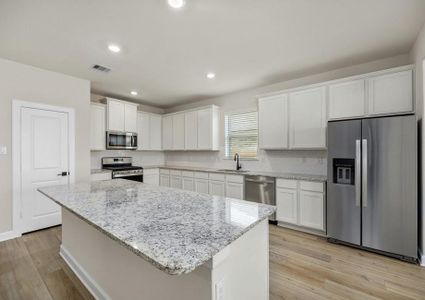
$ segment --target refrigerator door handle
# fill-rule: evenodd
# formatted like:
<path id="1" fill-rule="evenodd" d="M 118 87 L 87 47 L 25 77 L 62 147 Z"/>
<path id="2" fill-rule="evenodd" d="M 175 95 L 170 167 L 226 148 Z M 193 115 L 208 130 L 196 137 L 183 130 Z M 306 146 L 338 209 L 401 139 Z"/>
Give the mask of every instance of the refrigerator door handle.
<path id="1" fill-rule="evenodd" d="M 361 144 L 359 139 L 357 139 L 356 141 L 356 145 L 355 170 L 355 203 L 356 207 L 360 207 L 361 195 Z"/>
<path id="2" fill-rule="evenodd" d="M 368 162 L 367 139 L 363 139 L 362 142 L 362 191 L 363 207 L 367 207 L 368 200 L 367 195 L 367 187 L 368 177 L 367 179 L 368 173 L 367 175 Z"/>

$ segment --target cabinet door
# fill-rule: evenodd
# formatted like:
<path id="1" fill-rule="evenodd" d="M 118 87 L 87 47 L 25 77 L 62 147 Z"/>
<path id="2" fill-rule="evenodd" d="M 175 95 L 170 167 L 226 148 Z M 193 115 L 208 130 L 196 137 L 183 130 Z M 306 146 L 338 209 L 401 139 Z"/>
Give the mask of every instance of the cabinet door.
<path id="1" fill-rule="evenodd" d="M 180 113 L 172 115 L 173 121 L 172 127 L 173 137 L 173 149 L 176 150 L 184 150 L 185 144 L 185 114 L 183 113 Z"/>
<path id="2" fill-rule="evenodd" d="M 170 187 L 180 189 L 182 189 L 182 177 L 180 176 L 170 176 Z"/>
<path id="3" fill-rule="evenodd" d="M 150 117 L 150 149 L 153 150 L 161 150 L 162 148 L 162 119 L 161 115 L 151 114 Z"/>
<path id="4" fill-rule="evenodd" d="M 143 182 L 147 184 L 158 186 L 159 184 L 159 174 L 155 174 L 150 175 L 144 175 L 143 178 Z"/>
<path id="5" fill-rule="evenodd" d="M 123 102 L 122 102 L 109 99 L 107 101 L 107 125 L 108 131 L 118 131 L 122 132 L 125 131 L 125 120 L 124 122 L 125 114 L 125 106 Z"/>
<path id="6" fill-rule="evenodd" d="M 329 119 L 336 119 L 354 117 L 360 117 L 366 115 L 365 104 L 366 99 L 365 88 L 365 80 L 361 79 L 362 80 L 358 80 L 329 85 Z"/>
<path id="7" fill-rule="evenodd" d="M 170 176 L 168 175 L 161 174 L 160 177 L 159 185 L 162 186 L 169 187 L 170 185 Z"/>
<path id="8" fill-rule="evenodd" d="M 106 115 L 106 111 L 105 106 L 97 105 L 90 105 L 90 118 L 91 123 L 90 130 L 90 150 L 105 150 L 105 146 L 106 142 L 105 138 L 106 136 L 106 121 L 105 123 Z"/>
<path id="9" fill-rule="evenodd" d="M 164 150 L 172 150 L 173 148 L 173 117 L 170 115 L 162 118 L 162 146 Z"/>
<path id="10" fill-rule="evenodd" d="M 138 150 L 149 150 L 150 148 L 150 129 L 149 114 L 140 112 L 138 114 L 138 119 L 137 123 L 138 127 L 137 134 L 138 132 Z"/>
<path id="11" fill-rule="evenodd" d="M 209 194 L 212 195 L 220 196 L 224 197 L 225 195 L 225 183 L 221 181 L 217 181 L 211 180 L 209 182 Z"/>
<path id="12" fill-rule="evenodd" d="M 291 93 L 289 97 L 290 141 L 289 145 L 291 149 L 305 149 L 326 148 L 326 87 L 322 87 Z"/>
<path id="13" fill-rule="evenodd" d="M 259 106 L 259 147 L 262 149 L 283 149 L 288 148 L 288 96 L 286 94 L 260 99 L 258 104 Z"/>
<path id="14" fill-rule="evenodd" d="M 298 208 L 297 189 L 276 188 L 276 204 L 277 208 L 276 215 L 277 220 L 280 221 L 293 224 L 297 224 L 298 220 L 297 215 Z"/>
<path id="15" fill-rule="evenodd" d="M 198 149 L 203 150 L 211 150 L 213 146 L 212 144 L 213 142 L 213 110 L 210 108 L 206 109 L 200 110 L 198 112 L 198 130 L 197 134 L 198 144 Z"/>
<path id="16" fill-rule="evenodd" d="M 227 182 L 226 185 L 226 197 L 238 199 L 243 199 L 244 197 L 244 187 L 242 183 L 237 183 Z"/>
<path id="17" fill-rule="evenodd" d="M 185 113 L 185 149 L 188 150 L 196 150 L 198 147 L 198 115 L 197 111 L 191 111 Z"/>
<path id="18" fill-rule="evenodd" d="M 312 192 L 304 191 L 300 191 L 299 212 L 299 225 L 319 230 L 324 230 L 324 197 L 323 193 Z"/>
<path id="19" fill-rule="evenodd" d="M 128 132 L 137 132 L 137 105 L 129 104 L 125 103 L 124 106 L 125 118 L 124 116 L 125 126 L 125 131 Z"/>
<path id="20" fill-rule="evenodd" d="M 369 115 L 383 114 L 413 111 L 413 74 L 411 70 L 378 76 L 369 79 Z"/>
<path id="21" fill-rule="evenodd" d="M 209 192 L 209 184 L 208 180 L 204 179 L 195 179 L 194 184 L 195 182 L 195 191 L 199 193 L 203 193 L 208 194 Z"/>
<path id="22" fill-rule="evenodd" d="M 183 190 L 193 191 L 195 190 L 195 186 L 194 179 L 189 177 L 182 177 L 182 186 Z"/>

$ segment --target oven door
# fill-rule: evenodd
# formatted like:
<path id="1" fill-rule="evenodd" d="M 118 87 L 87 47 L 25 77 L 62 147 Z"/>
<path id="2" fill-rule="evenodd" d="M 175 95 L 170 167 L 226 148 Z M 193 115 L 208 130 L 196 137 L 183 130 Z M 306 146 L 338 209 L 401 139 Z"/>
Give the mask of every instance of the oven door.
<path id="1" fill-rule="evenodd" d="M 106 145 L 106 149 L 119 149 L 136 150 L 137 148 L 137 134 L 135 133 L 119 132 L 113 131 L 109 131 L 108 133 L 107 131 Z"/>
<path id="2" fill-rule="evenodd" d="M 123 179 L 135 181 L 139 182 L 143 182 L 143 174 L 135 174 L 133 175 L 129 174 L 121 174 L 123 175 L 117 174 L 113 174 L 113 179 Z"/>

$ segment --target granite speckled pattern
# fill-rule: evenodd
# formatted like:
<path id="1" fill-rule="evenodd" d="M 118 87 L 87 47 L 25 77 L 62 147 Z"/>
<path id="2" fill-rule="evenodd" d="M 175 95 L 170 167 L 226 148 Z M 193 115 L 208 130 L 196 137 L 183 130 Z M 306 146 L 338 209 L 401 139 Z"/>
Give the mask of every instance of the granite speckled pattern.
<path id="1" fill-rule="evenodd" d="M 297 173 L 271 172 L 269 171 L 245 171 L 241 172 L 233 171 L 224 171 L 220 169 L 208 168 L 199 167 L 179 166 L 159 165 L 161 166 L 152 166 L 144 167 L 144 169 L 160 168 L 161 169 L 183 170 L 204 172 L 217 173 L 237 175 L 255 175 L 268 176 L 285 179 L 298 180 L 312 181 L 321 182 L 326 182 L 328 177 L 324 175 L 320 175 Z"/>
<path id="2" fill-rule="evenodd" d="M 119 179 L 114 180 L 91 182 L 62 186 L 45 187 L 37 189 L 42 193 L 110 237 L 123 245 L 161 270 L 173 275 L 189 273 L 212 258 L 217 253 L 253 227 L 275 212 L 275 207 L 240 200 L 157 186 Z"/>

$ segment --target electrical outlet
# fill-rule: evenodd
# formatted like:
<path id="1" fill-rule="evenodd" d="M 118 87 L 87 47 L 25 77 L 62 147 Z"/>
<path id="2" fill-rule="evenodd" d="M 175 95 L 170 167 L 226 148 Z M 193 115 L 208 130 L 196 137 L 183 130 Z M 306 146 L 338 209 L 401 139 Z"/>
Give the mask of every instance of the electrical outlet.
<path id="1" fill-rule="evenodd" d="M 7 147 L 5 146 L 0 146 L 0 155 L 7 155 Z"/>
<path id="2" fill-rule="evenodd" d="M 224 285 L 224 281 L 222 278 L 222 280 L 216 283 L 215 286 L 215 300 L 225 300 L 225 292 Z"/>

